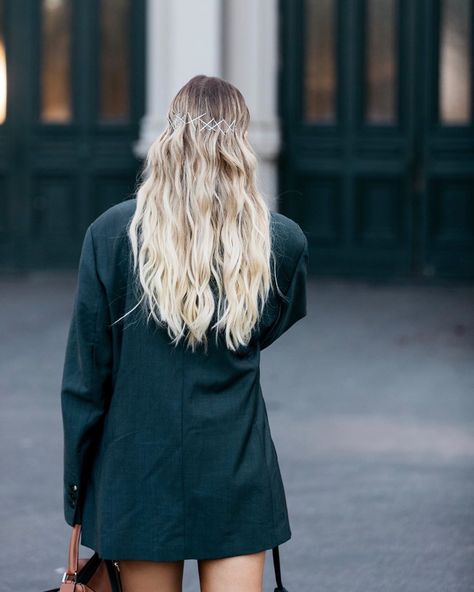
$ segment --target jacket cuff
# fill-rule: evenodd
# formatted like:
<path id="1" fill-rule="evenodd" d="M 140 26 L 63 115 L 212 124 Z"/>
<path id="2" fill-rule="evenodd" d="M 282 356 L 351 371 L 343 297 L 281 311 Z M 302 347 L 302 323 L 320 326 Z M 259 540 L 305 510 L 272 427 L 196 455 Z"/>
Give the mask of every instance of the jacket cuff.
<path id="1" fill-rule="evenodd" d="M 76 524 L 81 523 L 82 519 L 80 508 L 78 501 L 80 493 L 79 483 L 66 481 L 64 485 L 64 517 L 67 523 L 72 526 Z"/>

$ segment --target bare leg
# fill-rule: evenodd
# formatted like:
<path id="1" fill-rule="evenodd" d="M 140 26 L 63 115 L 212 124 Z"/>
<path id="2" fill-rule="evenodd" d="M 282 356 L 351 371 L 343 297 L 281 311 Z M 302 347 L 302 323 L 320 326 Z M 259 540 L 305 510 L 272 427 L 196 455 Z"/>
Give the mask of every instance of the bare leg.
<path id="1" fill-rule="evenodd" d="M 138 560 L 118 560 L 123 592 L 182 592 L 182 587 L 184 561 L 166 561 L 162 562 Z"/>
<path id="2" fill-rule="evenodd" d="M 263 581 L 265 557 L 265 550 L 261 552 L 218 559 L 198 560 L 198 567 L 200 582 L 201 592 L 263 592 Z"/>

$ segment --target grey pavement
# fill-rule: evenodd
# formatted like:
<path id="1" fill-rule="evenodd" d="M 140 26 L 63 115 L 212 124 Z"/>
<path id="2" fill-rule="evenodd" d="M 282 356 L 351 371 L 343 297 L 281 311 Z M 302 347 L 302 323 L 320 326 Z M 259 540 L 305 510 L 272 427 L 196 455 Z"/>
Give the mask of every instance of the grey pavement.
<path id="1" fill-rule="evenodd" d="M 287 496 L 293 538 L 280 547 L 284 583 L 290 592 L 474 592 L 474 286 L 385 285 L 378 283 L 315 278 L 309 282 L 309 314 L 262 354 L 262 385 Z M 0 278 L 0 314 L 2 333 L 0 357 L 0 444 L 1 448 L 0 515 L 0 591 L 43 590 L 57 585 L 65 566 L 70 527 L 64 522 L 62 504 L 62 432 L 59 394 L 63 357 L 75 283 L 74 273 L 40 273 Z M 186 561 L 184 591 L 199 591 L 196 561 Z M 274 586 L 271 552 L 267 552 L 265 591 L 272 591 Z M 81 556 L 91 555 L 93 551 L 81 545 Z"/>

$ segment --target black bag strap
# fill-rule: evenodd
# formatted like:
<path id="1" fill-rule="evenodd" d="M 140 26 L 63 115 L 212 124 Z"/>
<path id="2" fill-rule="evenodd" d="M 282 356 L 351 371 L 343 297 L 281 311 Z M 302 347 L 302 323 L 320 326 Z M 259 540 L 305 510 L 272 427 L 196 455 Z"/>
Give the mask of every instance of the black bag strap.
<path id="1" fill-rule="evenodd" d="M 274 590 L 274 592 L 288 592 L 288 590 L 283 586 L 281 576 L 280 562 L 279 551 L 279 547 L 278 545 L 272 548 L 272 553 L 276 582 L 277 586 Z"/>

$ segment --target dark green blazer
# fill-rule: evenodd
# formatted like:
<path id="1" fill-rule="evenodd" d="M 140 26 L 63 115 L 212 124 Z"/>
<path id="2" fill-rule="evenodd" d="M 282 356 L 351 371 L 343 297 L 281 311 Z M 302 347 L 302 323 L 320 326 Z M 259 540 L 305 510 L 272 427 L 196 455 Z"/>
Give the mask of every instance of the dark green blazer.
<path id="1" fill-rule="evenodd" d="M 111 324 L 137 304 L 137 285 L 132 273 L 132 260 L 126 230 L 137 203 L 131 198 L 108 209 L 87 228 L 80 257 L 78 279 L 65 356 L 61 392 L 61 404 L 64 432 L 64 515 L 68 524 L 82 523 L 82 542 L 106 559 L 173 560 L 191 558 L 215 558 L 267 550 L 291 538 L 285 494 L 260 382 L 260 353 L 306 314 L 306 291 L 308 242 L 299 225 L 283 215 L 272 211 L 271 226 L 278 284 L 284 296 L 272 291 L 249 345 L 233 353 L 225 347 L 223 337 L 216 343 L 211 333 L 207 351 L 190 352 L 182 343 L 176 347 L 171 344 L 166 329 L 147 321 L 139 308 L 116 324 Z"/>

